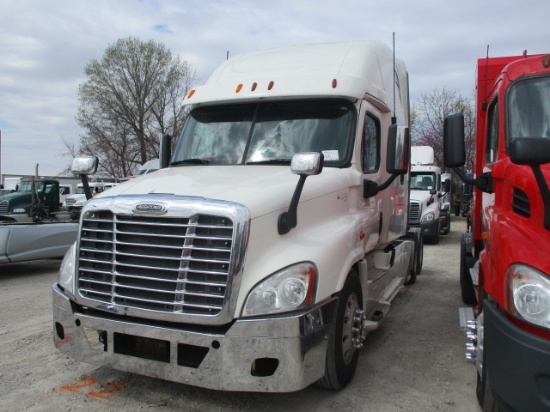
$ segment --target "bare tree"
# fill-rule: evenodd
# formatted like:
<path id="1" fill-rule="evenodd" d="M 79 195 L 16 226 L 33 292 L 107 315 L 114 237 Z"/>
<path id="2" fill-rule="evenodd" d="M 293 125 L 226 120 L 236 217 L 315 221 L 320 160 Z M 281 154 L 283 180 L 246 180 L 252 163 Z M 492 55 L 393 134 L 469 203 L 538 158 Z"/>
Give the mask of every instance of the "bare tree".
<path id="1" fill-rule="evenodd" d="M 132 37 L 119 40 L 107 48 L 101 60 L 93 60 L 85 66 L 85 70 L 88 80 L 78 88 L 80 105 L 76 118 L 79 125 L 86 130 L 80 141 L 80 153 L 94 155 L 100 158 L 100 173 L 118 178 L 130 175 L 140 164 L 157 157 L 160 135 L 167 133 L 178 136 L 186 116 L 181 104 L 185 95 L 196 81 L 196 75 L 187 62 L 175 57 L 162 45 L 153 41 L 143 42 L 136 38 Z"/>
<path id="2" fill-rule="evenodd" d="M 444 88 L 440 89 L 436 88 L 431 94 L 422 94 L 420 98 L 415 104 L 411 116 L 414 120 L 411 129 L 412 144 L 417 146 L 424 145 L 433 147 L 436 164 L 443 168 L 443 138 L 444 120 L 446 116 L 457 113 L 463 113 L 465 117 L 465 127 L 466 169 L 471 171 L 474 154 L 475 126 L 475 115 L 474 106 L 472 101 L 456 93 L 456 91 Z"/>

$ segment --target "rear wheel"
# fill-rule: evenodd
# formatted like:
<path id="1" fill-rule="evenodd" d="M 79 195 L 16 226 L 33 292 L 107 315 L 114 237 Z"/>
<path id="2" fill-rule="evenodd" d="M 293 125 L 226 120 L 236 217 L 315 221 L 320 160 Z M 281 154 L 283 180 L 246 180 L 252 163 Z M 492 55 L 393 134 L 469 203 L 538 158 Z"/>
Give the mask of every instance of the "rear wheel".
<path id="1" fill-rule="evenodd" d="M 354 329 L 357 327 L 355 318 L 358 316 L 357 312 L 362 309 L 362 298 L 361 285 L 356 271 L 352 269 L 340 294 L 336 317 L 332 325 L 327 350 L 325 370 L 325 376 L 316 383 L 323 387 L 331 389 L 342 389 L 350 382 L 354 374 L 357 365 L 359 352 L 355 347 L 354 338 Z"/>

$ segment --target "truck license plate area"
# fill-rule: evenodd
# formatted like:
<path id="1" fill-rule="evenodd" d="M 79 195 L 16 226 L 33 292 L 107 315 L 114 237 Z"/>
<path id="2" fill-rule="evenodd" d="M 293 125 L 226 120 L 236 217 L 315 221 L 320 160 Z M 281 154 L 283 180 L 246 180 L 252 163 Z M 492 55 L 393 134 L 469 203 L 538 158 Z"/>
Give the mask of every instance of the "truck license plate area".
<path id="1" fill-rule="evenodd" d="M 135 357 L 169 363 L 170 361 L 170 342 L 162 340 L 129 335 L 115 332 L 114 335 L 114 353 L 117 353 Z"/>

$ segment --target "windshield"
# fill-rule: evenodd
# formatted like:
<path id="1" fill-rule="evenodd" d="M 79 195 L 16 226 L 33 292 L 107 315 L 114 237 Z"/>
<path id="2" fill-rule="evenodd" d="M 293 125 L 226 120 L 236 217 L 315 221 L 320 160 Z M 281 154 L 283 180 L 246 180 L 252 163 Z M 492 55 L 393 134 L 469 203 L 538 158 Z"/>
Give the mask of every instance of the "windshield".
<path id="1" fill-rule="evenodd" d="M 22 181 L 19 185 L 19 191 L 22 192 L 32 192 L 32 181 Z M 44 182 L 40 181 L 36 183 L 36 187 L 38 192 L 42 192 L 44 184 Z"/>
<path id="2" fill-rule="evenodd" d="M 190 113 L 174 154 L 171 164 L 221 164 L 226 165 L 249 164 L 288 164 L 294 154 L 302 152 L 323 152 L 326 166 L 344 166 L 349 164 L 355 125 L 355 113 L 354 106 L 346 100 L 314 100 L 288 101 L 219 106 L 198 108 Z"/>
<path id="3" fill-rule="evenodd" d="M 532 137 L 539 137 L 550 138 L 550 77 L 536 77 L 517 82 L 510 88 L 507 96 L 508 102 L 507 108 L 508 118 L 508 141 L 515 138 Z"/>
<path id="4" fill-rule="evenodd" d="M 411 172 L 411 179 L 410 188 L 416 190 L 431 190 L 435 188 L 436 177 L 434 173 L 416 172 Z"/>

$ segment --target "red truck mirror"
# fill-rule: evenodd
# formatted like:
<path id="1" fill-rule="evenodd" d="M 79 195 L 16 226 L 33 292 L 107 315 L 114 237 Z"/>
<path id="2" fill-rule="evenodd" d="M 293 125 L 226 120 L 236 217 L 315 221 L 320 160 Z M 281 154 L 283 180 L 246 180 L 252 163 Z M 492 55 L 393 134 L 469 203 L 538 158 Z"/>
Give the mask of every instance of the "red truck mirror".
<path id="1" fill-rule="evenodd" d="M 444 135 L 443 139 L 444 149 L 444 163 L 446 167 L 462 167 L 465 163 L 464 134 L 464 115 L 461 113 L 457 113 L 446 117 L 444 121 Z"/>
<path id="2" fill-rule="evenodd" d="M 522 138 L 513 138 L 510 143 L 509 152 L 510 158 L 513 163 L 523 165 L 528 165 L 535 166 L 550 163 L 550 138 L 534 137 L 524 137 Z"/>

